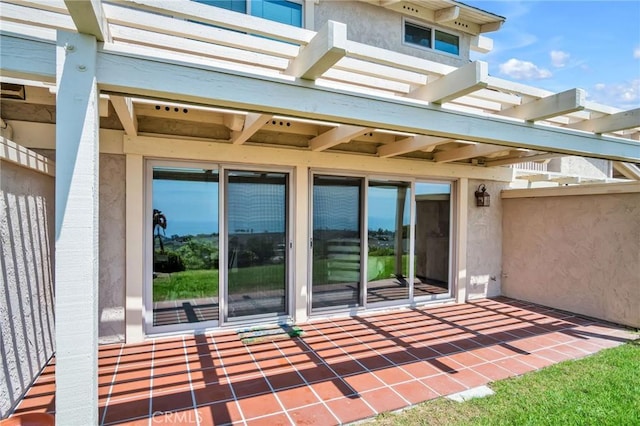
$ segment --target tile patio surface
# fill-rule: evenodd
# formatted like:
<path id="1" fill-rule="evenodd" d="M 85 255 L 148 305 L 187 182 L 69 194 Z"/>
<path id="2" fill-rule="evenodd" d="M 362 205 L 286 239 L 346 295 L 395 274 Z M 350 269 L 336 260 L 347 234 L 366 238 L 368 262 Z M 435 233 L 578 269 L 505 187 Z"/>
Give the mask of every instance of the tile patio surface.
<path id="1" fill-rule="evenodd" d="M 247 425 L 312 424 L 324 425 L 348 423 L 511 376 L 522 374 L 565 360 L 582 357 L 619 344 L 633 337 L 626 329 L 552 309 L 505 298 L 480 300 L 460 305 L 408 309 L 346 318 L 312 321 L 301 326 L 306 332 L 302 338 L 244 346 L 232 330 L 209 334 L 158 339 L 141 344 L 100 346 L 99 356 L 99 419 L 102 424 L 243 424 Z M 54 411 L 54 362 L 43 371 L 15 413 Z"/>

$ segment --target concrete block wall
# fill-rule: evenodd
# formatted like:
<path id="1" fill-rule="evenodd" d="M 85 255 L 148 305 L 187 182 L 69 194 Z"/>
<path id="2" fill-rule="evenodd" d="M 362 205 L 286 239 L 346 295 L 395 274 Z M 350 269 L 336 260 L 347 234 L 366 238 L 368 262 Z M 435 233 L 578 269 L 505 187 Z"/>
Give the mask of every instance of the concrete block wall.
<path id="1" fill-rule="evenodd" d="M 1 249 L 0 266 L 0 363 L 0 418 L 6 417 L 13 409 L 54 352 L 54 287 L 53 283 L 54 225 L 54 178 L 50 176 L 7 162 L 0 160 L 0 245 Z"/>

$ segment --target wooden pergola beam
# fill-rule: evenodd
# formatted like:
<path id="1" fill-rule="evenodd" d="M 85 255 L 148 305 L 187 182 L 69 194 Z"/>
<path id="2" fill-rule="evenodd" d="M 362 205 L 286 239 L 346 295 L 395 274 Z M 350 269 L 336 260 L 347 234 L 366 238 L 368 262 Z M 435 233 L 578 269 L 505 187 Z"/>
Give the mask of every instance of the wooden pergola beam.
<path id="1" fill-rule="evenodd" d="M 488 69 L 488 63 L 480 61 L 476 61 L 465 65 L 441 77 L 433 82 L 419 88 L 408 94 L 409 97 L 435 103 L 444 103 L 484 88 L 487 87 Z"/>
<path id="2" fill-rule="evenodd" d="M 601 117 L 570 124 L 564 127 L 598 133 L 604 133 L 617 131 L 640 127 L 640 108 L 629 110 Z"/>
<path id="3" fill-rule="evenodd" d="M 345 24 L 336 22 L 329 20 L 317 33 L 313 38 L 309 44 L 302 48 L 297 57 L 291 61 L 286 71 L 286 74 L 305 79 L 314 80 L 320 77 L 327 71 L 333 67 L 338 61 L 346 56 L 347 40 L 347 28 Z"/>
<path id="4" fill-rule="evenodd" d="M 63 0 L 75 25 L 79 33 L 81 33 L 94 36 L 97 40 L 102 42 L 107 41 L 111 41 L 108 25 L 100 0 Z"/>
<path id="5" fill-rule="evenodd" d="M 497 113 L 500 115 L 522 119 L 526 121 L 536 121 L 558 116 L 581 110 L 585 108 L 586 92 L 582 89 L 570 89 L 570 90 L 542 98 L 537 100 L 512 107 Z"/>

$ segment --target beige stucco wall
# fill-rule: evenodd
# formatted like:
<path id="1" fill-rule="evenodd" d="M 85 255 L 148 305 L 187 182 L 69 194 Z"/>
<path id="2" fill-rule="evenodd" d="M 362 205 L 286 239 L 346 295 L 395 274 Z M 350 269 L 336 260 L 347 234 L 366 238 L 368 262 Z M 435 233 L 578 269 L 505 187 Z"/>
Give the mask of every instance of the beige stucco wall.
<path id="1" fill-rule="evenodd" d="M 504 295 L 626 325 L 640 327 L 640 193 L 508 199 L 503 200 L 503 276 L 502 289 Z"/>
<path id="2" fill-rule="evenodd" d="M 99 334 L 101 343 L 120 341 L 124 341 L 125 325 L 125 263 L 126 259 L 125 238 L 125 155 L 100 154 L 99 229 Z"/>
<path id="3" fill-rule="evenodd" d="M 99 186 L 99 272 L 99 343 L 107 343 L 124 341 L 125 327 L 125 230 L 125 155 L 119 155 L 102 153 L 100 155 Z M 39 153 L 55 161 L 55 150 L 34 150 Z"/>
<path id="4" fill-rule="evenodd" d="M 508 187 L 509 183 L 503 183 L 487 181 L 469 180 L 468 203 L 467 252 L 467 299 L 497 296 L 501 294 L 502 268 L 502 201 L 500 197 L 500 191 Z M 475 192 L 480 184 L 485 184 L 487 191 L 491 197 L 491 203 L 489 207 L 476 207 Z"/>
<path id="5" fill-rule="evenodd" d="M 323 0 L 314 6 L 314 30 L 319 30 L 329 20 L 345 23 L 347 27 L 347 33 L 348 39 L 386 49 L 458 67 L 467 63 L 469 59 L 470 36 L 444 28 L 442 30 L 449 33 L 456 34 L 460 37 L 460 56 L 440 53 L 434 50 L 428 50 L 403 44 L 403 19 L 400 13 L 378 6 L 358 1 L 331 1 Z M 433 28 L 441 29 L 432 23 L 423 22 L 424 24 Z M 415 18 L 409 20 L 420 23 Z"/>
<path id="6" fill-rule="evenodd" d="M 0 418 L 4 418 L 12 409 L 54 352 L 54 299 L 53 276 L 54 219 L 54 178 L 50 176 L 0 160 L 0 307 L 0 358 L 2 365 L 0 372 Z"/>

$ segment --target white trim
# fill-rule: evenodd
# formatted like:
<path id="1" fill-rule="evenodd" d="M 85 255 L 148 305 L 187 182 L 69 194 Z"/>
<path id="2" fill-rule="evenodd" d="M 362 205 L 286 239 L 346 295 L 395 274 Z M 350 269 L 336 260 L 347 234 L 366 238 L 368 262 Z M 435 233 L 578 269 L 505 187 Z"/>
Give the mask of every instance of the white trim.
<path id="1" fill-rule="evenodd" d="M 126 254 L 125 299 L 125 337 L 126 343 L 136 343 L 144 340 L 144 328 L 146 313 L 144 302 L 145 294 L 146 266 L 148 262 L 144 243 L 148 237 L 145 227 L 146 223 L 144 219 L 145 206 L 147 202 L 145 188 L 145 165 L 142 155 L 127 154 L 125 158 L 126 166 L 126 189 L 125 200 L 126 222 L 125 250 Z"/>
<path id="2" fill-rule="evenodd" d="M 501 199 L 523 198 L 554 197 L 592 195 L 627 194 L 630 193 L 640 193 L 640 182 L 626 182 L 624 183 L 613 183 L 588 185 L 570 186 L 547 187 L 541 188 L 519 189 L 510 189 L 501 191 Z"/>
<path id="3" fill-rule="evenodd" d="M 460 178 L 455 186 L 454 202 L 455 216 L 453 221 L 454 227 L 454 236 L 455 247 L 452 243 L 452 253 L 454 251 L 452 272 L 454 275 L 453 285 L 454 293 L 452 293 L 457 303 L 465 303 L 467 296 L 467 285 L 469 276 L 467 269 L 467 253 L 468 213 L 469 205 L 468 201 L 469 195 L 469 186 L 467 178 Z"/>

